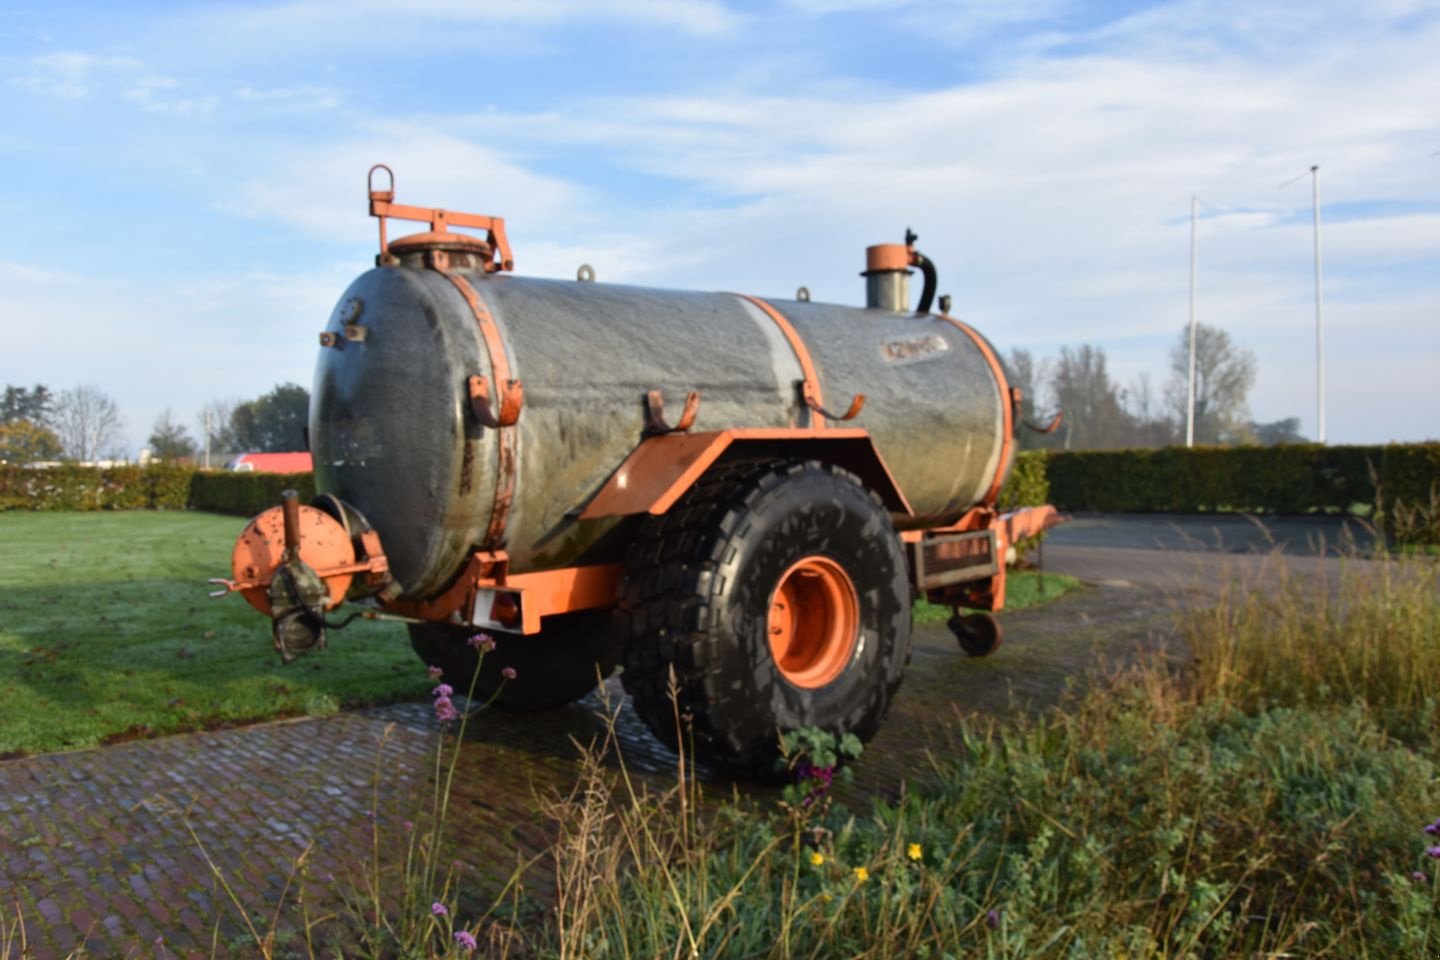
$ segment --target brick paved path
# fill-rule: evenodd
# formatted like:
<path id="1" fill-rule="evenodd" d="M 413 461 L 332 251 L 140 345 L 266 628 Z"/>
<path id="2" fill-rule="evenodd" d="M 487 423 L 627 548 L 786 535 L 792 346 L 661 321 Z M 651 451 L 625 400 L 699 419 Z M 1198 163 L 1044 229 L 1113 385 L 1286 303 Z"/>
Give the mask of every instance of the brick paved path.
<path id="1" fill-rule="evenodd" d="M 62 956 L 79 945 L 96 957 L 210 957 L 250 955 L 239 920 L 174 806 L 189 807 L 188 823 L 246 906 L 270 915 L 297 858 L 311 843 L 312 905 L 326 878 L 353 870 L 369 847 L 373 775 L 380 760 L 379 806 L 385 818 L 428 796 L 435 737 L 428 704 L 405 704 L 307 720 L 197 734 L 0 763 L 0 900 L 20 903 L 35 957 Z M 946 750 L 943 727 L 954 714 L 1050 702 L 1097 657 L 1120 658 L 1165 639 L 1175 595 L 1152 578 L 1163 569 L 1154 550 L 1096 550 L 1056 547 L 1048 561 L 1102 585 L 1044 608 L 1008 616 L 1006 644 L 993 657 L 974 661 L 958 654 L 948 632 L 936 625 L 916 630 L 914 660 L 887 724 L 858 766 L 852 806 L 870 793 L 889 793 L 928 769 L 927 750 Z M 601 729 L 594 697 L 561 710 L 530 714 L 485 713 L 463 746 L 451 808 L 455 854 L 472 867 L 468 885 L 494 884 L 512 871 L 518 859 L 543 851 L 547 832 L 535 798 L 547 790 L 567 790 L 574 780 L 576 752 L 571 737 L 585 743 Z M 621 717 L 621 745 L 632 767 L 667 775 L 674 761 L 626 708 Z M 282 926 L 300 924 L 292 892 Z M 1193 565 L 1174 582 L 1195 581 Z"/>

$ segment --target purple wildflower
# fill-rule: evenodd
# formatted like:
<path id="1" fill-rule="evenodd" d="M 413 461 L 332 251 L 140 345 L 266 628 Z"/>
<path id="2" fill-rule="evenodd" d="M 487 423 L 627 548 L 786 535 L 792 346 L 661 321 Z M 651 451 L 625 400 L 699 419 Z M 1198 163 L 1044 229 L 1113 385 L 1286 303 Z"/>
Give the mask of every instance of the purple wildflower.
<path id="1" fill-rule="evenodd" d="M 998 929 L 1000 925 L 1000 913 L 997 909 L 992 909 L 987 912 L 986 919 L 987 925 L 992 929 Z"/>
<path id="2" fill-rule="evenodd" d="M 447 696 L 441 696 L 436 699 L 435 704 L 435 708 L 437 719 L 444 723 L 454 720 L 458 715 L 451 699 Z"/>
<path id="3" fill-rule="evenodd" d="M 515 680 L 518 672 L 512 667 L 506 666 L 501 672 L 505 680 Z"/>
<path id="4" fill-rule="evenodd" d="M 492 637 L 484 633 L 480 633 L 470 637 L 467 642 L 470 647 L 486 653 L 492 652 L 496 647 L 496 643 Z"/>
<path id="5" fill-rule="evenodd" d="M 469 951 L 475 950 L 477 946 L 476 938 L 472 934 L 467 931 L 462 930 L 455 933 L 454 938 L 457 944 Z"/>
<path id="6" fill-rule="evenodd" d="M 439 679 L 443 674 L 443 670 L 437 666 L 429 666 L 426 671 L 430 679 Z"/>
<path id="7" fill-rule="evenodd" d="M 432 904 L 431 910 L 433 915 L 439 917 L 448 916 L 449 912 L 447 907 L 442 903 L 437 901 Z"/>
<path id="8" fill-rule="evenodd" d="M 1440 818 L 1437 818 L 1434 822 L 1425 826 L 1423 830 L 1427 835 L 1436 836 L 1440 836 Z"/>
<path id="9" fill-rule="evenodd" d="M 414 822 L 408 820 L 403 822 L 403 829 L 408 832 L 413 831 L 414 827 Z"/>
<path id="10" fill-rule="evenodd" d="M 432 695 L 438 698 L 448 698 L 453 696 L 454 690 L 450 685 L 442 683 L 433 689 Z"/>
<path id="11" fill-rule="evenodd" d="M 1423 871 L 1416 871 L 1411 874 L 1411 879 L 1418 883 L 1424 884 L 1429 882 L 1429 878 Z"/>
<path id="12" fill-rule="evenodd" d="M 1429 857 L 1436 859 L 1440 859 L 1440 846 L 1435 846 L 1429 848 L 1426 852 Z"/>

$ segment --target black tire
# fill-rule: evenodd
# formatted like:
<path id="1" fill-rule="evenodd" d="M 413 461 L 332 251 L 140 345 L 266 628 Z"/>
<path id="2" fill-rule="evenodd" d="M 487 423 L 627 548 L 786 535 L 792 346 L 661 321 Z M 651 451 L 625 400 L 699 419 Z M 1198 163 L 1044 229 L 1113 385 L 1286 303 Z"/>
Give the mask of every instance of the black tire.
<path id="1" fill-rule="evenodd" d="M 677 733 L 668 672 L 674 666 L 680 714 L 692 718 L 695 745 L 706 758 L 744 774 L 771 775 L 781 732 L 808 726 L 869 740 L 878 730 L 901 681 L 910 652 L 911 603 L 907 568 L 901 545 L 882 502 L 853 475 L 837 467 L 810 461 L 775 464 L 733 463 L 713 470 L 665 515 L 647 519 L 629 553 L 623 590 L 622 617 L 627 620 L 623 681 L 639 715 L 662 741 L 675 748 Z M 769 646 L 771 606 L 779 581 L 809 556 L 842 569 L 852 583 L 859 628 L 838 675 L 818 686 L 799 686 L 787 679 Z"/>
<path id="2" fill-rule="evenodd" d="M 443 680 L 460 693 L 468 691 L 479 661 L 481 671 L 475 682 L 475 697 L 483 702 L 494 696 L 494 704 L 514 710 L 539 710 L 561 706 L 583 697 L 597 687 L 597 666 L 601 676 L 609 676 L 619 661 L 611 612 L 587 611 L 545 618 L 541 634 L 526 636 L 492 632 L 497 647 L 482 659 L 466 641 L 481 630 L 439 623 L 409 624 L 411 644 L 422 661 L 443 671 Z M 515 679 L 506 681 L 502 672 L 507 667 L 515 669 Z"/>
<path id="3" fill-rule="evenodd" d="M 947 621 L 947 626 L 956 637 L 959 645 L 966 654 L 973 657 L 988 656 L 1001 646 L 1003 639 L 1003 629 L 998 619 L 988 613 L 976 613 L 963 616 L 956 614 Z"/>

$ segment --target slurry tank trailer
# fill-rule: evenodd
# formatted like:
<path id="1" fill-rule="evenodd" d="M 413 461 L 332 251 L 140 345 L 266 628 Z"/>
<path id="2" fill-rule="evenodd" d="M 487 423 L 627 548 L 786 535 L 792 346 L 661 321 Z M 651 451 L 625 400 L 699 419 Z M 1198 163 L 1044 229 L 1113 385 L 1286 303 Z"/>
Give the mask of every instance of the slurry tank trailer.
<path id="1" fill-rule="evenodd" d="M 581 698 L 619 665 L 636 710 L 662 742 L 677 743 L 669 675 L 674 670 L 679 711 L 692 717 L 694 741 L 706 757 L 739 771 L 764 772 L 774 763 L 780 733 L 807 725 L 868 739 L 878 731 L 910 656 L 912 597 L 992 612 L 1004 606 L 1006 549 L 1058 519 L 1050 506 L 1000 514 L 995 501 L 1013 461 L 1020 400 L 988 341 L 934 300 L 935 267 L 908 241 L 866 249 L 866 309 L 811 302 L 803 287 L 793 300 L 600 284 L 585 266 L 575 282 L 517 277 L 502 218 L 396 204 L 389 168 L 370 170 L 369 207 L 380 224 L 377 265 L 349 285 L 322 332 L 308 427 L 318 499 L 302 506 L 294 495 L 252 520 L 236 542 L 230 579 L 214 581 L 272 618 L 275 643 L 285 660 L 324 644 L 327 613 L 348 600 L 407 621 L 414 650 L 458 689 L 467 690 L 480 654 L 466 640 L 483 631 L 497 643 L 480 665 L 477 692 L 513 708 L 548 708 Z M 958 612 L 950 624 L 965 652 L 983 656 L 1001 640 L 994 616 Z M 426 232 L 388 239 L 390 219 L 428 223 Z M 918 310 L 909 310 L 911 269 L 924 274 Z"/>

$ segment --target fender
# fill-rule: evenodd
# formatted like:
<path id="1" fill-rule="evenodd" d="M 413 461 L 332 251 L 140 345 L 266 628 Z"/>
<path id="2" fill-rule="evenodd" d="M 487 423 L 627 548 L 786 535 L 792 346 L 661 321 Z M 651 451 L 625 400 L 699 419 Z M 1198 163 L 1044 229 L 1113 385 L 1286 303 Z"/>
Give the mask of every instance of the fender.
<path id="1" fill-rule="evenodd" d="M 579 514 L 582 520 L 667 512 L 717 460 L 732 450 L 761 457 L 805 457 L 840 466 L 852 472 L 880 496 L 890 513 L 913 517 L 913 511 L 867 431 L 859 428 L 751 428 L 698 433 L 674 433 L 646 438 L 633 451 Z"/>

